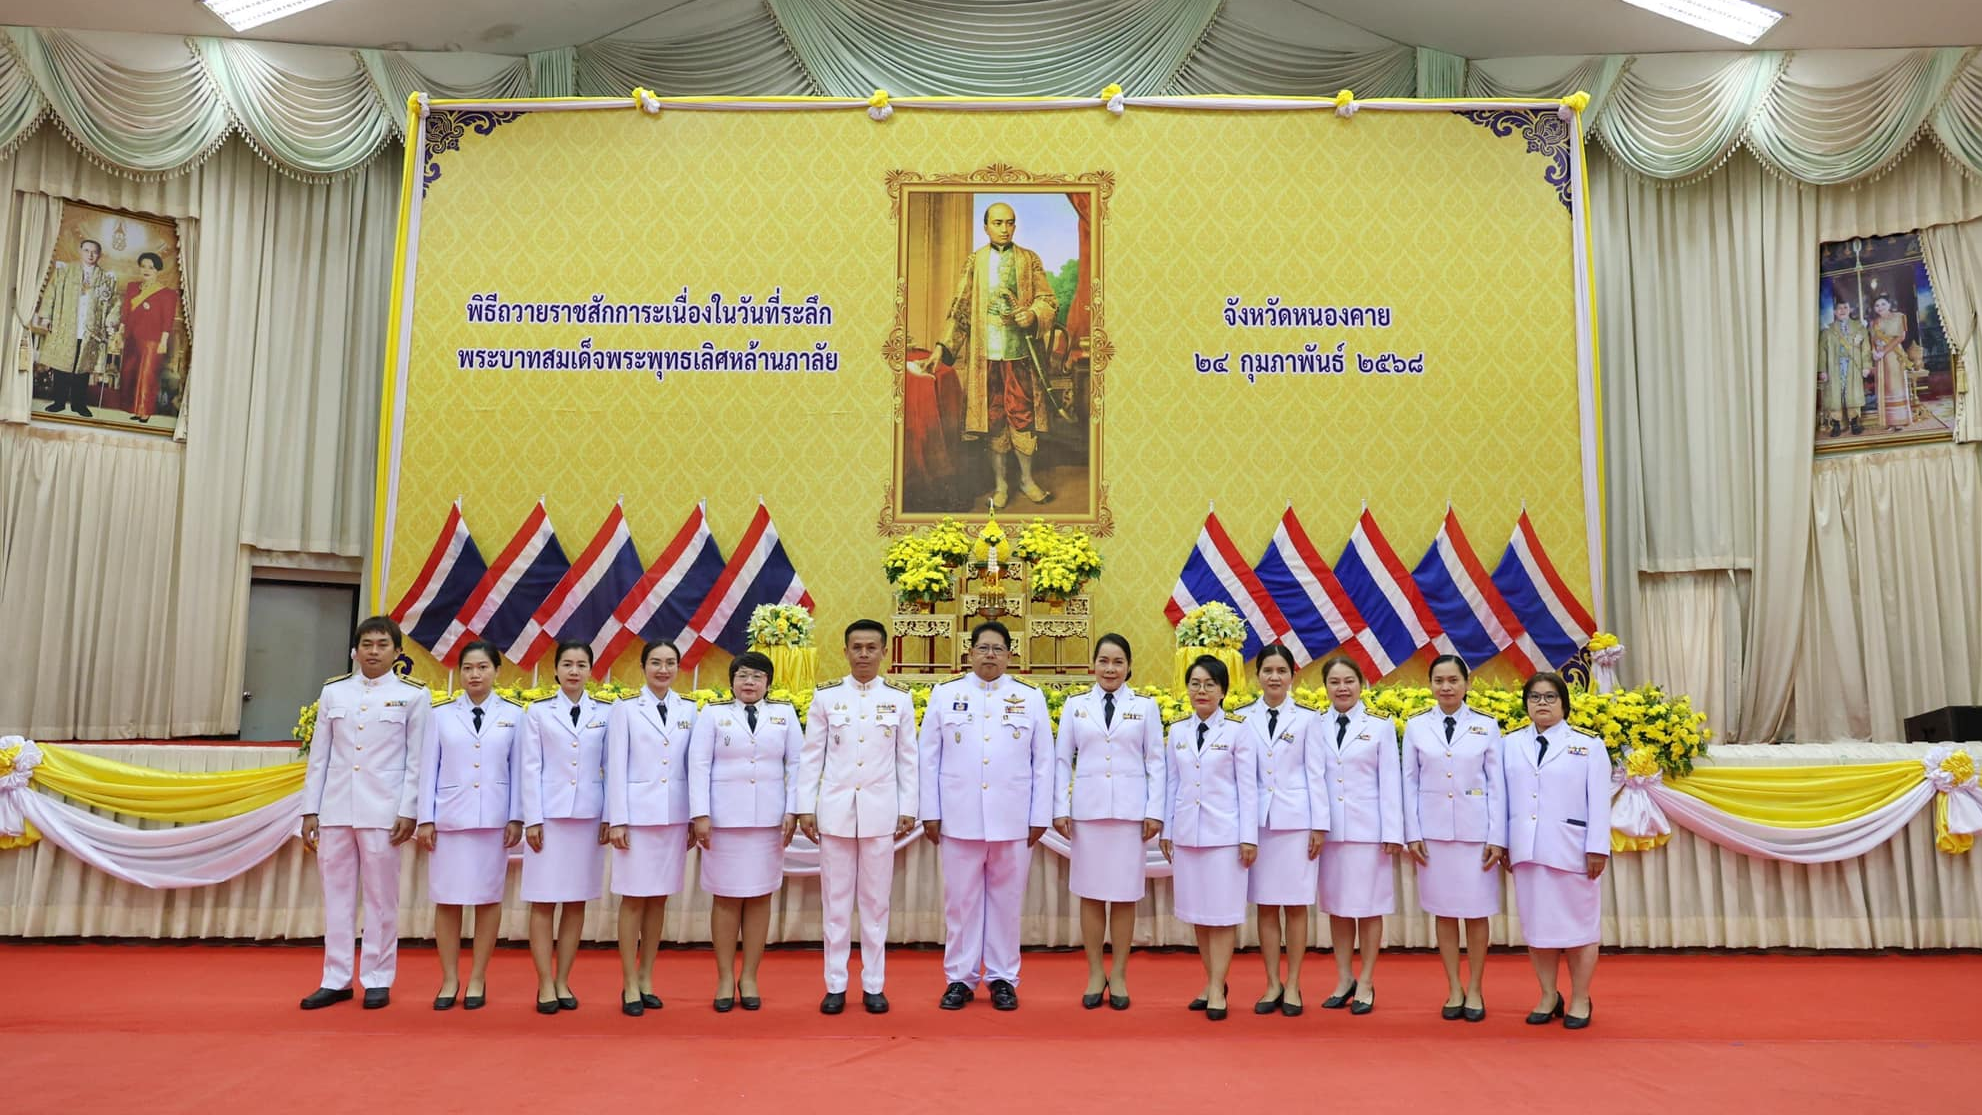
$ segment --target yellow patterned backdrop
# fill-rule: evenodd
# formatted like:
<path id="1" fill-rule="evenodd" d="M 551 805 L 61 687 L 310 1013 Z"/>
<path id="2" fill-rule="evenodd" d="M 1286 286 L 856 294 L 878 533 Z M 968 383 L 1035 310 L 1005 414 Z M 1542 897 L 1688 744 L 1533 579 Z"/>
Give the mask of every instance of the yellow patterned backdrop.
<path id="1" fill-rule="evenodd" d="M 891 609 L 878 530 L 895 442 L 895 375 L 882 351 L 894 322 L 898 232 L 886 182 L 892 170 L 935 176 L 1001 164 L 1049 175 L 1113 174 L 1106 228 L 1105 324 L 1112 344 L 1101 424 L 1112 534 L 1100 541 L 1108 567 L 1093 589 L 1100 627 L 1129 634 L 1158 675 L 1170 642 L 1162 607 L 1210 502 L 1249 560 L 1261 554 L 1289 501 L 1332 563 L 1366 499 L 1407 567 L 1426 549 L 1449 500 L 1490 568 L 1524 504 L 1568 585 L 1590 599 L 1579 412 L 1571 213 L 1545 176 L 1551 157 L 1453 112 L 1155 110 L 996 112 L 902 110 L 880 124 L 858 111 L 604 111 L 525 112 L 480 134 L 471 128 L 412 175 L 424 195 L 408 274 L 414 299 L 389 565 L 374 580 L 375 603 L 388 607 L 408 587 L 455 497 L 490 561 L 541 495 L 573 558 L 619 496 L 644 562 L 652 558 L 699 498 L 727 555 L 762 496 L 817 603 L 822 632 Z M 668 302 L 686 285 L 694 296 L 818 292 L 835 310 L 832 326 L 814 329 L 470 325 L 464 309 L 472 295 L 498 291 L 505 301 Z M 458 369 L 461 346 L 577 346 L 588 336 L 601 349 L 827 342 L 841 357 L 837 373 L 771 375 Z M 1222 315 L 1227 295 L 1299 305 L 1392 307 L 1389 330 L 1229 329 Z M 1199 375 L 1194 354 L 1291 351 L 1349 341 L 1346 374 L 1261 377 Z M 1424 353 L 1423 376 L 1359 375 L 1354 352 Z M 837 637 L 827 637 L 821 674 L 837 670 Z M 1021 524 L 1029 506 L 1016 492 L 1004 521 Z"/>

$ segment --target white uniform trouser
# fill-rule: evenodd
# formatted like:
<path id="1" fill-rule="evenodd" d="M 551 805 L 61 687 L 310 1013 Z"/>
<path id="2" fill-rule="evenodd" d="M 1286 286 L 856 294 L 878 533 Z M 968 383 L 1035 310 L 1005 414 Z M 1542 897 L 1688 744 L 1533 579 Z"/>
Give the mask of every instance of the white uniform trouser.
<path id="1" fill-rule="evenodd" d="M 853 838 L 822 835 L 820 843 L 825 985 L 829 994 L 846 991 L 851 927 L 856 896 L 859 908 L 863 992 L 882 994 L 885 982 L 885 943 L 887 937 L 895 851 L 893 836 Z"/>
<path id="2" fill-rule="evenodd" d="M 361 880 L 366 919 L 360 982 L 366 988 L 390 988 L 396 973 L 398 903 L 401 850 L 391 844 L 389 829 L 325 826 L 320 829 L 317 855 L 323 886 L 325 956 L 321 987 L 336 989 L 351 987 L 357 904 Z"/>
<path id="3" fill-rule="evenodd" d="M 1032 853 L 1025 840 L 993 841 L 961 839 L 944 835 L 939 844 L 944 883 L 946 935 L 944 962 L 946 979 L 975 988 L 981 966 L 985 980 L 1004 980 L 1017 985 L 1020 962 L 1020 924 Z"/>

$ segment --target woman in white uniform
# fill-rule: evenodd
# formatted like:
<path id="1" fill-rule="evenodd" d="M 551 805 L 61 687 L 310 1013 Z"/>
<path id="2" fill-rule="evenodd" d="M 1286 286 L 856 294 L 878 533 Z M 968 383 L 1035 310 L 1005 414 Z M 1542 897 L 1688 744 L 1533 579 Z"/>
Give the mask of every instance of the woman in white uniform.
<path id="1" fill-rule="evenodd" d="M 606 812 L 612 864 L 612 891 L 622 899 L 618 919 L 618 945 L 622 969 L 622 1013 L 635 1017 L 664 1005 L 654 990 L 654 972 L 668 897 L 682 888 L 689 831 L 688 744 L 695 715 L 695 704 L 669 691 L 678 671 L 679 653 L 671 643 L 659 642 L 643 646 L 639 660 L 647 684 L 639 695 L 615 703 L 608 717 L 606 749 Z"/>
<path id="2" fill-rule="evenodd" d="M 1227 1018 L 1227 977 L 1239 927 L 1246 917 L 1248 871 L 1258 854 L 1258 801 L 1255 735 L 1241 716 L 1225 714 L 1221 706 L 1230 684 L 1226 666 L 1215 657 L 1203 654 L 1190 666 L 1186 681 L 1193 714 L 1171 726 L 1165 751 L 1168 788 L 1161 850 L 1174 866 L 1174 915 L 1192 925 L 1207 979 L 1203 992 L 1188 1008 L 1203 1011 L 1209 1021 Z"/>
<path id="3" fill-rule="evenodd" d="M 1291 697 L 1296 668 L 1292 651 L 1277 643 L 1262 648 L 1254 662 L 1262 697 L 1243 710 L 1246 725 L 1257 732 L 1260 824 L 1258 857 L 1249 874 L 1249 900 L 1256 904 L 1260 952 L 1267 974 L 1267 989 L 1254 1006 L 1254 1014 L 1298 1016 L 1305 1010 L 1300 987 L 1301 966 L 1310 940 L 1308 911 L 1318 893 L 1318 861 L 1330 819 L 1325 793 L 1327 767 L 1318 714 L 1295 703 Z M 1285 942 L 1286 968 L 1284 980 L 1280 969 L 1283 938 Z"/>
<path id="4" fill-rule="evenodd" d="M 1054 830 L 1070 841 L 1069 889 L 1080 898 L 1082 936 L 1089 972 L 1082 1007 L 1096 1010 L 1105 998 L 1111 1009 L 1124 1010 L 1131 1006 L 1125 971 L 1134 931 L 1137 905 L 1145 891 L 1145 844 L 1161 830 L 1165 791 L 1165 750 L 1160 714 L 1153 700 L 1129 690 L 1132 656 L 1127 639 L 1111 632 L 1095 641 L 1094 688 L 1069 698 L 1062 709 L 1056 746 Z M 1104 940 L 1113 934 L 1113 966 L 1104 972 Z"/>
<path id="5" fill-rule="evenodd" d="M 546 1015 L 579 1008 L 569 982 L 581 937 L 586 903 L 601 897 L 606 835 L 603 819 L 603 767 L 608 705 L 586 693 L 584 683 L 593 662 L 588 643 L 568 639 L 558 644 L 554 661 L 559 693 L 530 705 L 524 721 L 520 783 L 527 852 L 523 863 L 521 897 L 530 903 L 529 944 L 538 975 L 537 1011 Z"/>
<path id="6" fill-rule="evenodd" d="M 1322 745 L 1329 753 L 1327 792 L 1331 811 L 1330 838 L 1321 852 L 1319 871 L 1319 903 L 1328 916 L 1337 977 L 1334 993 L 1321 1004 L 1328 1009 L 1348 1007 L 1353 1015 L 1369 1014 L 1374 1008 L 1374 969 L 1383 938 L 1383 917 L 1395 911 L 1393 857 L 1400 852 L 1403 840 L 1401 768 L 1397 732 L 1390 719 L 1370 713 L 1360 700 L 1365 682 L 1360 666 L 1348 656 L 1333 656 L 1323 663 L 1323 680 L 1331 705 L 1321 716 Z M 1353 952 L 1361 948 L 1360 973 L 1353 967 Z"/>
<path id="7" fill-rule="evenodd" d="M 1436 942 L 1448 982 L 1448 995 L 1440 1014 L 1444 1020 L 1484 1021 L 1483 970 L 1489 946 L 1489 918 L 1500 912 L 1503 886 L 1498 866 L 1506 853 L 1506 796 L 1501 756 L 1501 734 L 1496 720 L 1465 705 L 1470 675 L 1464 660 L 1449 653 L 1433 659 L 1428 676 L 1435 705 L 1407 722 L 1403 742 L 1404 824 L 1407 847 L 1416 864 L 1420 908 L 1434 916 Z M 1460 967 L 1461 922 L 1471 975 L 1462 982 Z"/>
<path id="8" fill-rule="evenodd" d="M 748 651 L 732 660 L 729 672 L 734 701 L 706 707 L 696 719 L 690 740 L 688 777 L 693 840 L 700 849 L 700 884 L 712 896 L 711 935 L 719 975 L 713 1009 L 725 1014 L 738 1005 L 751 1012 L 761 1007 L 758 973 L 768 934 L 771 897 L 783 882 L 783 853 L 795 830 L 795 783 L 804 737 L 793 705 L 765 700 L 775 672 L 768 656 Z M 742 938 L 742 968 L 739 976 L 735 963 L 739 930 Z"/>
<path id="9" fill-rule="evenodd" d="M 1525 1021 L 1538 1026 L 1562 1016 L 1565 1029 L 1587 1028 L 1593 1008 L 1589 992 L 1601 941 L 1602 877 L 1610 851 L 1611 764 L 1602 738 L 1564 723 L 1569 707 L 1569 689 L 1559 674 L 1544 671 L 1531 677 L 1523 688 L 1530 724 L 1507 734 L 1502 753 L 1508 799 L 1508 860 L 1512 866 L 1521 930 L 1542 991 L 1538 1004 Z M 1558 969 L 1566 951 L 1572 989 L 1566 1001 L 1558 989 Z"/>
<path id="10" fill-rule="evenodd" d="M 433 1004 L 436 1010 L 452 1009 L 459 991 L 458 970 L 464 906 L 475 907 L 472 962 L 463 1005 L 471 1011 L 486 1004 L 485 974 L 497 939 L 509 863 L 507 851 L 522 840 L 520 801 L 513 789 L 521 754 L 516 739 L 525 709 L 492 691 L 501 656 L 493 644 L 479 639 L 467 645 L 458 661 L 465 692 L 429 716 L 421 762 L 416 839 L 429 852 L 428 897 L 435 905 L 435 939 L 443 980 Z"/>

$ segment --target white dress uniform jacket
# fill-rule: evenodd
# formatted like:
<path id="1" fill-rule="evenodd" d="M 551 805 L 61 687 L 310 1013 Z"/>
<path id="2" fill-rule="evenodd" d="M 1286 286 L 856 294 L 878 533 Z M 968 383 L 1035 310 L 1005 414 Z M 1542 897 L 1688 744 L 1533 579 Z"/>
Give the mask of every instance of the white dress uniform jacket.
<path id="1" fill-rule="evenodd" d="M 515 744 L 525 716 L 525 707 L 492 693 L 481 707 L 482 719 L 479 733 L 475 726 L 473 701 L 465 692 L 451 701 L 430 711 L 421 767 L 417 821 L 432 824 L 441 832 L 502 828 L 511 820 L 521 820 L 521 803 L 517 791 L 520 780 L 521 748 Z"/>
<path id="2" fill-rule="evenodd" d="M 913 696 L 906 687 L 877 678 L 863 684 L 850 677 L 817 688 L 809 712 L 794 793 L 794 813 L 814 814 L 821 835 L 848 838 L 893 836 L 899 817 L 919 818 L 920 787 Z"/>
<path id="3" fill-rule="evenodd" d="M 707 706 L 696 719 L 690 739 L 688 776 L 691 818 L 709 817 L 713 827 L 756 828 L 779 826 L 792 807 L 803 740 L 797 711 L 790 703 L 762 700 L 757 703 L 757 728 L 752 732 L 744 704 L 740 702 Z"/>
<path id="4" fill-rule="evenodd" d="M 1205 848 L 1258 844 L 1259 800 L 1256 732 L 1242 716 L 1226 715 L 1221 708 L 1209 719 L 1203 747 L 1199 749 L 1197 728 L 1201 721 L 1193 714 L 1171 725 L 1166 752 L 1170 793 L 1166 796 L 1163 836 L 1179 847 Z"/>
<path id="5" fill-rule="evenodd" d="M 1387 717 L 1372 715 L 1360 701 L 1346 714 L 1338 714 L 1332 705 L 1319 713 L 1321 745 L 1330 752 L 1327 793 L 1331 812 L 1330 838 L 1337 842 L 1404 843 L 1401 764 L 1396 727 Z M 1337 741 L 1340 715 L 1349 717 L 1339 745 Z"/>
<path id="6" fill-rule="evenodd" d="M 320 826 L 390 829 L 399 817 L 417 818 L 421 751 L 427 737 L 432 698 L 424 686 L 390 673 L 373 680 L 354 673 L 328 682 L 320 692 L 317 726 L 308 755 L 302 807 L 304 814 L 317 814 Z"/>
<path id="7" fill-rule="evenodd" d="M 660 699 L 644 686 L 638 695 L 615 702 L 608 715 L 606 739 L 605 818 L 611 826 L 658 826 L 689 823 L 690 813 L 688 766 L 689 744 L 696 715 L 695 703 L 671 693 Z"/>
<path id="8" fill-rule="evenodd" d="M 1327 793 L 1329 761 L 1333 743 L 1325 745 L 1315 711 L 1296 704 L 1290 696 L 1281 705 L 1275 718 L 1262 698 L 1241 711 L 1246 725 L 1255 731 L 1259 780 L 1259 827 L 1263 830 L 1299 831 L 1329 830 L 1332 822 Z M 1275 721 L 1273 736 L 1268 735 L 1269 720 Z"/>
<path id="9" fill-rule="evenodd" d="M 1105 719 L 1105 695 L 1099 686 L 1065 700 L 1055 750 L 1055 816 L 1077 820 L 1162 820 L 1167 789 L 1164 739 L 1160 713 L 1152 699 L 1133 693 L 1124 685 L 1116 691 L 1113 721 Z"/>
<path id="10" fill-rule="evenodd" d="M 1508 852 L 1512 864 L 1535 863 L 1569 872 L 1584 873 L 1587 854 L 1610 855 L 1611 766 L 1603 739 L 1560 722 L 1548 730 L 1548 753 L 1540 758 L 1537 734 L 1531 724 L 1506 735 L 1502 754 L 1508 798 Z"/>
<path id="11" fill-rule="evenodd" d="M 1505 848 L 1507 843 L 1507 793 L 1501 758 L 1501 733 L 1494 719 L 1464 705 L 1456 712 L 1450 741 L 1445 735 L 1445 714 L 1435 707 L 1408 720 L 1402 746 L 1404 833 L 1406 842 L 1430 840 L 1478 843 Z"/>
<path id="12" fill-rule="evenodd" d="M 943 837 L 987 841 L 1026 840 L 1030 829 L 1051 824 L 1054 742 L 1045 700 L 1039 690 L 1006 674 L 988 684 L 973 673 L 937 685 L 930 694 L 920 735 L 920 803 L 923 821 L 941 821 Z"/>
<path id="13" fill-rule="evenodd" d="M 549 698 L 532 703 L 526 711 L 522 735 L 522 758 L 519 771 L 522 820 L 528 825 L 539 825 L 547 819 L 601 819 L 604 811 L 604 755 L 609 705 L 585 693 L 575 705 L 581 711 L 575 725 L 570 712 L 574 705 L 561 690 Z"/>

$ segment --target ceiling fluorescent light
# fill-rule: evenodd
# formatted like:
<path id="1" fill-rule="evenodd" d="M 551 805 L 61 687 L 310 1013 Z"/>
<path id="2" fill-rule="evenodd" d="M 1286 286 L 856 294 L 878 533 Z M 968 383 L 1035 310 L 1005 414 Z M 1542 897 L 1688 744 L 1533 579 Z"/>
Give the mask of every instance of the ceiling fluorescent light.
<path id="1" fill-rule="evenodd" d="M 330 0 L 200 0 L 204 5 L 237 32 L 242 32 L 261 25 L 293 15 L 328 2 Z"/>
<path id="2" fill-rule="evenodd" d="M 1745 45 L 1753 44 L 1783 18 L 1782 13 L 1742 0 L 1624 0 L 1624 2 Z"/>

